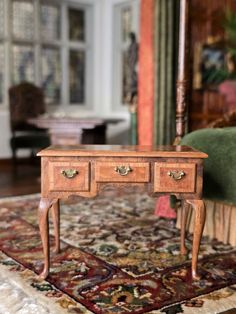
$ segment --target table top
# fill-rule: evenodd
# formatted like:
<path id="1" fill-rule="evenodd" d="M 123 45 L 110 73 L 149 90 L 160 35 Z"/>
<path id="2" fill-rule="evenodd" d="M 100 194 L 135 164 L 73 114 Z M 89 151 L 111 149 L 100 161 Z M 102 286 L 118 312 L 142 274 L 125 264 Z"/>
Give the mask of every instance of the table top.
<path id="1" fill-rule="evenodd" d="M 109 118 L 87 117 L 70 117 L 66 116 L 62 117 L 44 116 L 43 115 L 35 118 L 31 118 L 26 121 L 31 124 L 41 128 L 64 128 L 73 127 L 80 128 L 93 128 L 97 126 L 109 124 L 115 124 L 124 121 L 123 119 L 113 118 Z"/>
<path id="2" fill-rule="evenodd" d="M 141 146 L 135 145 L 131 146 L 111 145 L 80 145 L 66 146 L 51 146 L 39 152 L 36 156 L 47 157 L 51 157 L 55 156 L 60 157 L 74 157 L 79 156 L 83 157 L 100 156 L 123 157 L 123 156 L 130 157 L 170 157 L 193 158 L 208 158 L 207 154 L 204 153 L 187 146 L 166 146 L 168 145 L 160 146 Z"/>

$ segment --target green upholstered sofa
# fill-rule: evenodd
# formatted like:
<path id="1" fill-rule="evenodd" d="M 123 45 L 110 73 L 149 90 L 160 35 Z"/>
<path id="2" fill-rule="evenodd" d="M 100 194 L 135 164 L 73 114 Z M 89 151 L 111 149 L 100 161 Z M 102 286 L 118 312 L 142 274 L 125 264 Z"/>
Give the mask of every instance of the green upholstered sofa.
<path id="1" fill-rule="evenodd" d="M 204 152 L 208 154 L 208 158 L 204 160 L 204 172 L 203 195 L 207 210 L 206 224 L 204 234 L 217 239 L 225 243 L 229 243 L 236 246 L 236 234 L 235 230 L 236 220 L 236 127 L 228 127 L 224 128 L 209 128 L 195 131 L 184 136 L 180 144 L 183 145 L 187 145 Z M 188 229 L 191 233 L 193 224 L 192 221 L 193 217 L 189 219 L 189 225 Z"/>
<path id="2" fill-rule="evenodd" d="M 224 203 L 235 204 L 236 206 L 236 127 L 231 127 L 227 128 L 212 128 L 195 131 L 186 135 L 181 141 L 181 145 L 187 145 L 204 152 L 208 154 L 208 158 L 204 162 L 204 171 L 203 194 L 204 198 L 215 201 L 223 201 Z"/>

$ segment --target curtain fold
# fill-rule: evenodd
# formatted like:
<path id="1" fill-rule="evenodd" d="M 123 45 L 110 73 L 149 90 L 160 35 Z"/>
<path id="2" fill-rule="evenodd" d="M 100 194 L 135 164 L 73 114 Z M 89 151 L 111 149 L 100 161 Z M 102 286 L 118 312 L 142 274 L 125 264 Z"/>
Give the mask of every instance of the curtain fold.
<path id="1" fill-rule="evenodd" d="M 176 97 L 176 81 L 177 65 L 178 49 L 179 13 L 180 5 L 179 0 L 155 0 L 155 10 L 154 14 L 155 26 L 154 45 L 155 63 L 154 72 L 155 70 L 154 91 L 154 121 L 153 140 L 153 144 L 163 145 L 166 144 L 172 144 L 175 137 L 175 119 Z"/>

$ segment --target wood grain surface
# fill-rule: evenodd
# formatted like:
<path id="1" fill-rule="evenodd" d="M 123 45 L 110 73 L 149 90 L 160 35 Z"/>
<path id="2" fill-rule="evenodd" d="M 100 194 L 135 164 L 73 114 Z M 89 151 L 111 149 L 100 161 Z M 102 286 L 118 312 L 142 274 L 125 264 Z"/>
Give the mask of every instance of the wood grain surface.
<path id="1" fill-rule="evenodd" d="M 193 279 L 198 279 L 197 268 L 197 260 L 201 237 L 205 219 L 205 208 L 201 199 L 202 195 L 203 167 L 203 160 L 208 155 L 185 146 L 162 146 L 154 148 L 150 146 L 120 146 L 98 145 L 78 145 L 76 146 L 56 146 L 50 147 L 42 151 L 38 154 L 41 158 L 41 199 L 39 207 L 39 224 L 43 245 L 43 249 L 45 262 L 41 277 L 46 278 L 49 272 L 50 262 L 49 247 L 48 224 L 48 213 L 50 208 L 52 208 L 53 218 L 55 230 L 56 244 L 55 250 L 58 252 L 60 249 L 59 229 L 60 225 L 59 212 L 59 200 L 63 198 L 67 198 L 74 195 L 85 197 L 96 197 L 104 188 L 111 187 L 116 189 L 134 186 L 139 186 L 144 191 L 155 197 L 161 194 L 174 194 L 178 198 L 193 206 L 195 213 L 195 222 L 192 258 L 192 273 Z M 181 235 L 181 253 L 185 253 L 184 244 L 184 229 Z M 184 210 L 182 227 L 185 227 L 186 207 Z"/>

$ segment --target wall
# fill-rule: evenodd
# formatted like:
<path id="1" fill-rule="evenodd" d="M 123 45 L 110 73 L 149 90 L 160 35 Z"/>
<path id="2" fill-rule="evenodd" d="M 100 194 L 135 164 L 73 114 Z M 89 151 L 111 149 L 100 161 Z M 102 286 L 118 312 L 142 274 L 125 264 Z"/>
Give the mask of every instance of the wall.
<path id="1" fill-rule="evenodd" d="M 94 79 L 93 86 L 93 109 L 88 112 L 80 110 L 81 116 L 90 115 L 90 116 L 123 118 L 125 121 L 117 125 L 110 125 L 108 128 L 108 143 L 120 143 L 124 144 L 128 142 L 129 118 L 129 114 L 127 108 L 119 108 L 119 110 L 113 108 L 113 72 L 112 74 L 113 64 L 114 35 L 113 22 L 114 6 L 120 3 L 126 2 L 126 0 L 73 0 L 82 3 L 86 3 L 94 6 L 94 12 L 93 27 L 94 35 L 93 44 L 94 50 L 93 63 L 94 67 L 92 75 Z M 4 104 L 4 108 L 0 108 L 0 158 L 7 158 L 11 156 L 11 152 L 9 146 L 10 132 L 8 107 Z M 139 8 L 139 0 L 131 0 L 138 5 L 136 7 Z"/>
<path id="2" fill-rule="evenodd" d="M 224 38 L 223 19 L 226 8 L 229 7 L 235 11 L 236 9 L 236 1 L 232 0 L 206 0 L 202 1 L 196 0 L 191 0 L 191 12 L 190 16 L 191 22 L 191 31 L 190 52 L 191 60 L 190 64 L 194 65 L 196 58 L 196 50 L 200 48 L 202 44 L 208 43 L 209 38 Z M 191 91 L 191 96 L 189 108 L 189 125 L 190 131 L 206 127 L 211 122 L 221 117 L 224 112 L 224 102 L 221 95 L 216 91 L 211 91 L 204 89 L 196 89 Z M 191 70 L 191 80 L 194 86 L 194 76 L 197 82 L 198 78 L 195 74 L 197 69 L 193 67 Z"/>
<path id="3" fill-rule="evenodd" d="M 0 158 L 7 158 L 11 156 L 11 153 L 9 143 L 11 133 L 10 131 L 9 118 L 9 114 L 7 110 L 6 109 L 0 111 Z"/>
<path id="4" fill-rule="evenodd" d="M 155 66 L 154 45 L 154 22 L 155 0 L 142 0 L 141 5 L 141 10 L 140 41 L 140 45 L 139 70 L 140 74 L 138 83 L 139 87 L 138 110 L 138 141 L 139 145 L 153 145 L 153 129 L 154 101 L 154 70 Z"/>

